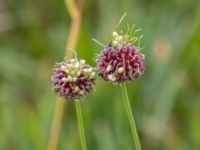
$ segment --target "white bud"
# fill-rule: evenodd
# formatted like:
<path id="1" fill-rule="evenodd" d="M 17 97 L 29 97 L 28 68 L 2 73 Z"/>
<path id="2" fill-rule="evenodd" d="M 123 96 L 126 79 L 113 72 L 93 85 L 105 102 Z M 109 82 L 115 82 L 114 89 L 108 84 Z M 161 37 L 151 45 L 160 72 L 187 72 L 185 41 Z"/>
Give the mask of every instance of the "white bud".
<path id="1" fill-rule="evenodd" d="M 82 65 L 85 64 L 86 61 L 82 59 L 81 61 L 80 59 L 80 62 Z"/>
<path id="2" fill-rule="evenodd" d="M 96 74 L 95 72 L 92 72 L 89 77 L 92 78 L 94 78 Z"/>
<path id="3" fill-rule="evenodd" d="M 64 72 L 65 69 L 65 66 L 63 65 L 62 64 L 61 68 Z"/>
<path id="4" fill-rule="evenodd" d="M 68 68 L 72 68 L 73 65 L 71 64 L 67 64 L 66 67 Z"/>
<path id="5" fill-rule="evenodd" d="M 112 38 L 117 38 L 118 37 L 118 33 L 117 32 L 113 32 L 112 36 L 114 37 Z"/>
<path id="6" fill-rule="evenodd" d="M 92 72 L 92 68 L 91 67 L 87 69 L 87 72 Z"/>
<path id="7" fill-rule="evenodd" d="M 79 70 L 77 73 L 77 77 L 81 75 L 81 72 Z"/>
<path id="8" fill-rule="evenodd" d="M 67 82 L 69 80 L 65 77 L 63 77 L 62 80 L 63 82 Z"/>
<path id="9" fill-rule="evenodd" d="M 113 75 L 109 75 L 108 78 L 109 80 L 114 81 L 116 80 L 116 77 Z"/>
<path id="10" fill-rule="evenodd" d="M 73 77 L 72 80 L 72 82 L 76 82 L 77 81 L 77 77 Z"/>
<path id="11" fill-rule="evenodd" d="M 65 73 L 69 73 L 69 71 L 66 67 L 64 70 Z"/>
<path id="12" fill-rule="evenodd" d="M 118 73 L 123 73 L 124 72 L 124 68 L 123 67 L 119 67 L 121 68 L 118 68 L 117 72 L 118 70 Z"/>
<path id="13" fill-rule="evenodd" d="M 114 44 L 112 45 L 117 45 L 118 43 L 119 42 L 115 40 L 111 42 Z"/>
<path id="14" fill-rule="evenodd" d="M 106 69 L 107 72 L 111 71 L 112 67 L 110 64 L 109 64 Z"/>
<path id="15" fill-rule="evenodd" d="M 75 76 L 76 72 L 77 71 L 72 70 L 70 73 L 71 76 Z"/>
<path id="16" fill-rule="evenodd" d="M 79 93 L 80 95 L 84 95 L 84 91 L 82 89 Z"/>
<path id="17" fill-rule="evenodd" d="M 67 79 L 67 81 L 72 81 L 72 77 L 70 76 L 68 76 Z"/>
<path id="18" fill-rule="evenodd" d="M 118 36 L 117 40 L 120 41 L 122 40 L 122 36 Z"/>
<path id="19" fill-rule="evenodd" d="M 143 54 L 141 54 L 142 58 L 145 59 L 145 55 Z"/>
<path id="20" fill-rule="evenodd" d="M 84 73 L 87 73 L 87 69 L 82 69 L 83 74 Z"/>
<path id="21" fill-rule="evenodd" d="M 54 76 L 51 76 L 51 80 L 54 80 Z"/>
<path id="22" fill-rule="evenodd" d="M 79 64 L 80 66 L 79 62 L 77 62 L 74 64 L 74 68 L 79 68 Z"/>
<path id="23" fill-rule="evenodd" d="M 80 89 L 77 85 L 74 90 L 74 92 L 77 92 L 75 93 L 79 92 Z"/>
<path id="24" fill-rule="evenodd" d="M 73 63 L 75 62 L 75 59 L 71 59 L 70 62 Z"/>

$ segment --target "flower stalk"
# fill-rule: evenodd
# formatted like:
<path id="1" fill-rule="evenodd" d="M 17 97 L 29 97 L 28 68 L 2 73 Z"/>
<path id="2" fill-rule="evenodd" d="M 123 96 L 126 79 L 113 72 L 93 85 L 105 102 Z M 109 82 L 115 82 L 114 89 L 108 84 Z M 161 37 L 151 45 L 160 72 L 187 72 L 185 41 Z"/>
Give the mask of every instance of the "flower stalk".
<path id="1" fill-rule="evenodd" d="M 83 7 L 84 1 L 85 0 L 78 0 L 77 5 L 76 7 L 75 4 L 73 0 L 65 0 L 66 8 L 67 8 L 72 19 L 69 30 L 69 35 L 67 41 L 66 48 L 66 58 L 71 58 L 73 57 L 73 53 L 71 51 L 67 50 L 67 48 L 75 49 L 79 33 L 81 21 L 81 15 Z M 51 131 L 49 138 L 48 145 L 48 150 L 56 150 L 57 148 L 60 132 L 61 125 L 63 117 L 64 111 L 64 107 L 65 101 L 62 99 L 58 97 L 56 101 L 55 109 L 52 126 Z"/>
<path id="2" fill-rule="evenodd" d="M 128 95 L 126 85 L 125 83 L 121 83 L 121 87 L 123 98 L 125 108 L 128 118 L 131 129 L 132 134 L 133 138 L 133 140 L 135 147 L 136 150 L 141 150 L 140 140 L 139 139 L 137 131 L 135 122 L 134 118 L 130 104 Z"/>
<path id="3" fill-rule="evenodd" d="M 80 137 L 82 150 L 87 150 L 86 138 L 85 137 L 84 124 L 82 114 L 81 105 L 81 101 L 80 100 L 76 100 L 75 103 L 76 110 L 77 114 L 77 118 L 78 122 L 79 130 Z"/>

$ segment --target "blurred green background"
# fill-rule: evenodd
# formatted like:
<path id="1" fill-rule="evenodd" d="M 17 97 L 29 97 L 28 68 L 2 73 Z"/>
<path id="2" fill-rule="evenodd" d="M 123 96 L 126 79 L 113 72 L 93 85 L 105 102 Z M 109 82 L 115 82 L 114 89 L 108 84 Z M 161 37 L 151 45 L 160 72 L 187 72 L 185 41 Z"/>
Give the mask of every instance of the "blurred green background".
<path id="1" fill-rule="evenodd" d="M 79 57 L 85 59 L 90 64 L 95 66 L 93 58 L 103 48 L 90 39 L 95 38 L 104 43 L 108 40 L 113 28 L 119 20 L 123 13 L 127 11 L 127 16 L 120 27 L 125 28 L 127 23 L 134 24 L 143 29 L 141 33 L 145 35 L 142 41 L 142 45 L 146 47 L 142 51 L 146 56 L 146 69 L 145 73 L 139 80 L 128 83 L 128 91 L 136 121 L 143 149 L 148 150 L 200 150 L 200 0 L 100 0 L 85 0 L 85 4 L 80 34 L 77 49 Z M 0 0 L 0 150 L 42 150 L 46 149 L 53 116 L 56 97 L 51 89 L 51 80 L 52 68 L 55 62 L 63 59 L 65 52 L 65 48 L 70 22 L 70 18 L 63 0 L 52 0 L 48 1 L 38 0 Z M 96 91 L 92 91 L 85 99 L 83 103 L 83 109 L 88 149 L 93 150 L 133 150 L 133 144 L 130 129 L 123 105 L 121 93 L 119 86 L 113 85 L 98 78 L 96 82 Z M 73 101 L 66 101 L 65 113 L 62 125 L 60 139 L 58 145 L 59 150 L 80 150 L 80 143 L 75 110 Z"/>

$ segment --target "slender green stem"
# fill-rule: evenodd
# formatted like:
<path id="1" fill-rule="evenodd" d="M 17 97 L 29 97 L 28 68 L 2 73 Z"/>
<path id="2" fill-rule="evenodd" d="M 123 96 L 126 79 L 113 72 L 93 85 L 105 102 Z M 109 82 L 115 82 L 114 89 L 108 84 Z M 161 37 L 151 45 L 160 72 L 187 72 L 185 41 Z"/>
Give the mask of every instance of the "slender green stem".
<path id="1" fill-rule="evenodd" d="M 136 150 L 141 150 L 140 140 L 139 139 L 137 131 L 136 126 L 134 119 L 134 118 L 131 108 L 128 95 L 126 87 L 126 85 L 127 84 L 123 83 L 122 82 L 121 87 L 123 98 L 124 103 L 126 111 L 130 125 L 132 134 L 135 147 Z"/>
<path id="2" fill-rule="evenodd" d="M 79 127 L 79 131 L 81 143 L 82 150 L 87 150 L 86 140 L 85 136 L 84 125 L 82 114 L 80 101 L 78 99 L 77 101 L 76 99 L 75 104 L 77 115 L 78 123 Z"/>

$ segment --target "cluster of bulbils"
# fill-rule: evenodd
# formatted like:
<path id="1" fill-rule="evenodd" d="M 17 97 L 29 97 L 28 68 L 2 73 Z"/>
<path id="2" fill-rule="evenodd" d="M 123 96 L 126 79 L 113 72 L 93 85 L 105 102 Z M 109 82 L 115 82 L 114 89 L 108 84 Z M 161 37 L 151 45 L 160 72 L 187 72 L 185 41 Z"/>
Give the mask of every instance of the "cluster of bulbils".
<path id="1" fill-rule="evenodd" d="M 114 83 L 121 83 L 126 81 L 135 80 L 139 78 L 144 72 L 145 67 L 144 64 L 144 56 L 137 47 L 127 40 L 127 36 L 120 35 L 116 32 L 113 32 L 112 40 L 110 42 L 97 56 L 96 59 L 97 67 L 93 69 L 90 65 L 86 64 L 85 60 L 78 60 L 77 58 L 73 59 L 65 60 L 63 62 L 57 63 L 54 69 L 53 76 L 52 75 L 53 87 L 54 91 L 60 96 L 64 97 L 66 99 L 80 99 L 88 93 L 93 87 L 95 81 L 96 71 L 104 80 L 113 82 Z"/>

